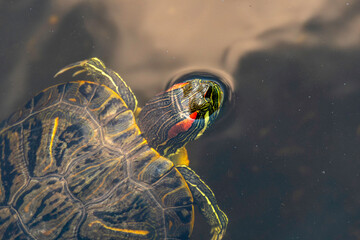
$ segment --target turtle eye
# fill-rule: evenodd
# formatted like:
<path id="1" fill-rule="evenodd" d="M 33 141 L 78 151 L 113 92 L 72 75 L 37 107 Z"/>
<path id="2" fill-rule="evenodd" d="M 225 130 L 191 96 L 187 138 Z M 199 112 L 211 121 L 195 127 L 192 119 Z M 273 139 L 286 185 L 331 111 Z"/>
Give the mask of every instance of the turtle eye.
<path id="1" fill-rule="evenodd" d="M 168 89 L 180 83 L 186 83 L 196 79 L 203 81 L 211 81 L 216 83 L 220 87 L 222 94 L 222 99 L 217 106 L 220 107 L 220 114 L 221 118 L 227 118 L 228 113 L 232 112 L 234 101 L 234 83 L 231 77 L 225 73 L 219 70 L 213 69 L 188 69 L 179 72 L 173 76 L 167 84 L 166 89 Z M 216 103 L 218 98 L 220 97 L 217 90 L 215 86 L 209 85 L 209 86 L 205 93 L 202 93 L 205 101 L 209 102 Z M 186 91 L 187 93 L 192 90 L 190 88 L 189 91 Z M 191 85 L 189 83 L 189 88 Z"/>

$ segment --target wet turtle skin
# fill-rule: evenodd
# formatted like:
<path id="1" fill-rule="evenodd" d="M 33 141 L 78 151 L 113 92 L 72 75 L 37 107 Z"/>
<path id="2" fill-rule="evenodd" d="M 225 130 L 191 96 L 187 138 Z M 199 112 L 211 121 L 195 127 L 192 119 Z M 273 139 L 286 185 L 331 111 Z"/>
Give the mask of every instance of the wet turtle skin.
<path id="1" fill-rule="evenodd" d="M 6 239 L 189 239 L 192 230 L 194 218 L 192 195 L 184 179 L 172 162 L 161 156 L 147 144 L 136 123 L 133 111 L 129 109 L 122 98 L 115 92 L 106 86 L 88 81 L 75 81 L 51 87 L 43 91 L 29 101 L 26 105 L 3 122 L 0 127 L 0 238 Z"/>

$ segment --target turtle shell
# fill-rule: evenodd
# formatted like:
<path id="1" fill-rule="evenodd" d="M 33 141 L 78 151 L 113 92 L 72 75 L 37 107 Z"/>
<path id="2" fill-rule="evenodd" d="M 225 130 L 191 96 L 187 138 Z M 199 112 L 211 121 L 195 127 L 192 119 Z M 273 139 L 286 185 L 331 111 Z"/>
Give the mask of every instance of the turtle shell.
<path id="1" fill-rule="evenodd" d="M 93 82 L 83 81 L 76 81 L 50 87 L 33 98 L 22 108 L 1 124 L 0 129 L 0 239 L 188 239 L 192 230 L 194 217 L 192 195 L 184 179 L 171 161 L 161 156 L 154 150 L 149 147 L 136 124 L 133 112 L 129 110 L 121 97 L 108 87 Z"/>

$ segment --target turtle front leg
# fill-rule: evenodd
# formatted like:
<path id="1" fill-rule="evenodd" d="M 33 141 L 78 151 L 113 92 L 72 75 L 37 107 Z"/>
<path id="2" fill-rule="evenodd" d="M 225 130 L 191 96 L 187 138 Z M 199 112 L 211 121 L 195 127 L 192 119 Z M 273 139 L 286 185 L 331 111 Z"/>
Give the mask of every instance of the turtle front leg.
<path id="1" fill-rule="evenodd" d="M 211 232 L 212 236 L 211 240 L 221 240 L 226 232 L 226 228 L 228 223 L 228 219 L 225 213 L 220 209 L 218 205 L 214 194 L 211 189 L 207 186 L 193 170 L 188 167 L 184 165 L 176 166 L 185 179 L 193 195 L 194 202 L 199 208 L 202 214 L 206 219 L 206 220 L 211 227 Z"/>

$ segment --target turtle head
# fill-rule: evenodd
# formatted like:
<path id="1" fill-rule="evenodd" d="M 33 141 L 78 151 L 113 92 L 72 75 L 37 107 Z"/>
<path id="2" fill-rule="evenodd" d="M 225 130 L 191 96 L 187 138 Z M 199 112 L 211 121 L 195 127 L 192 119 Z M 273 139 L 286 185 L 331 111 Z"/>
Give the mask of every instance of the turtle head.
<path id="1" fill-rule="evenodd" d="M 230 101 L 231 95 L 231 88 L 223 74 L 206 71 L 193 71 L 176 75 L 169 83 L 167 89 L 150 100 L 141 111 L 138 116 L 138 124 L 143 134 L 150 146 L 156 150 L 163 156 L 170 157 L 189 142 L 200 137 L 214 122 L 221 115 L 224 103 Z"/>

